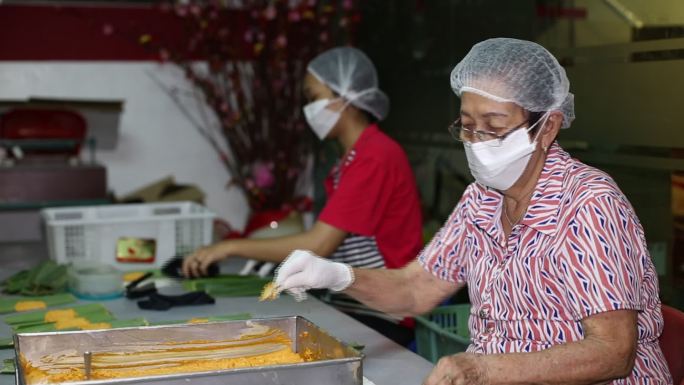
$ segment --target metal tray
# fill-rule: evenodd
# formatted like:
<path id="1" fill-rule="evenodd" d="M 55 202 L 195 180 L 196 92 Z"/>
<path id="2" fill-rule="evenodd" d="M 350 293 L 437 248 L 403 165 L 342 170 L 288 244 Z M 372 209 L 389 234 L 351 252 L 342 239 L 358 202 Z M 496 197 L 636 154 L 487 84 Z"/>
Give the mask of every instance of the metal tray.
<path id="1" fill-rule="evenodd" d="M 310 349 L 318 359 L 314 361 L 303 363 L 168 375 L 107 380 L 97 380 L 70 382 L 62 384 L 98 385 L 103 384 L 160 384 L 171 385 L 175 384 L 222 385 L 230 384 L 251 385 L 273 384 L 286 385 L 361 385 L 363 381 L 362 364 L 363 355 L 338 340 L 305 318 L 298 316 L 256 319 L 248 321 L 231 321 L 201 324 L 141 327 L 94 331 L 77 331 L 73 332 L 21 334 L 14 335 L 16 360 L 17 358 L 16 380 L 18 385 L 26 385 L 23 369 L 18 363 L 19 355 L 23 354 L 29 360 L 66 349 L 75 349 L 81 354 L 87 351 L 93 352 L 110 350 L 112 344 L 119 343 L 185 341 L 203 339 L 226 339 L 237 336 L 251 322 L 283 330 L 292 339 L 292 347 L 295 352 L 302 352 L 306 349 Z"/>

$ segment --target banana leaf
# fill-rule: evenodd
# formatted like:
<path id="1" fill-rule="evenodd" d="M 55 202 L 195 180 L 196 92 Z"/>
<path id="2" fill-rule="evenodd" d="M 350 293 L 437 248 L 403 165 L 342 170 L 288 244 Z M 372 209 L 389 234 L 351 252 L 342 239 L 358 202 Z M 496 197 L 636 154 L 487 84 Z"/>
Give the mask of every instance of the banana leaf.
<path id="1" fill-rule="evenodd" d="M 35 267 L 18 273 L 4 281 L 2 285 L 4 293 L 13 294 L 17 294 L 29 296 L 34 296 L 47 295 L 66 292 L 67 283 L 67 270 L 66 266 L 57 264 L 53 261 L 49 260 L 41 263 Z"/>
<path id="2" fill-rule="evenodd" d="M 41 324 L 45 323 L 45 316 L 47 312 L 52 310 L 43 310 L 39 311 L 14 314 L 5 317 L 4 321 L 11 326 L 20 325 Z M 111 317 L 109 310 L 101 304 L 96 303 L 94 304 L 80 305 L 66 308 L 54 309 L 53 310 L 62 310 L 73 309 L 78 316 L 88 318 L 88 315 L 92 314 L 105 313 Z"/>
<path id="3" fill-rule="evenodd" d="M 144 326 L 148 326 L 151 324 L 144 318 L 134 318 L 136 319 L 120 320 L 113 320 L 109 322 L 111 325 L 112 329 L 121 328 L 135 327 Z"/>
<path id="4" fill-rule="evenodd" d="M 23 287 L 26 283 L 30 274 L 30 270 L 23 270 L 10 277 L 3 281 L 0 285 L 3 289 L 3 292 L 11 294 L 12 293 L 19 293 Z"/>
<path id="5" fill-rule="evenodd" d="M 232 275 L 222 275 L 214 277 L 193 279 L 183 281 L 183 285 L 187 290 L 200 289 L 206 284 L 224 285 L 262 285 L 272 280 L 268 278 L 263 278 L 256 276 L 248 276 Z"/>
<path id="6" fill-rule="evenodd" d="M 236 287 L 216 285 L 209 285 L 203 290 L 208 294 L 214 297 L 259 297 L 262 291 L 262 287 Z"/>
<path id="7" fill-rule="evenodd" d="M 57 323 L 51 323 L 43 322 L 45 323 L 33 324 L 25 324 L 13 325 L 12 328 L 15 333 L 24 333 L 47 332 L 67 330 L 81 330 L 80 327 L 57 328 Z M 90 323 L 108 323 L 115 318 L 108 312 L 97 312 L 93 313 L 79 314 L 79 318 L 83 318 Z"/>
<path id="8" fill-rule="evenodd" d="M 259 296 L 264 286 L 271 281 L 271 279 L 252 276 L 223 275 L 217 277 L 188 280 L 184 281 L 183 285 L 186 290 L 193 291 L 204 291 L 213 296 L 220 297 L 232 297 Z"/>
<path id="9" fill-rule="evenodd" d="M 150 325 L 148 321 L 144 318 L 135 318 L 137 319 L 117 320 L 101 321 L 109 323 L 112 329 L 119 328 L 146 326 Z M 54 331 L 54 325 L 50 324 L 44 324 L 42 325 L 35 325 L 32 327 L 25 327 L 15 333 L 29 333 L 50 332 Z M 13 348 L 13 337 L 7 338 L 0 338 L 0 349 L 4 349 Z M 62 330 L 67 331 L 80 330 L 76 328 Z"/>
<path id="10" fill-rule="evenodd" d="M 355 341 L 351 342 L 347 342 L 347 345 L 356 350 L 360 352 L 362 352 L 365 348 L 365 344 L 360 343 Z"/>
<path id="11" fill-rule="evenodd" d="M 48 296 L 36 297 L 26 297 L 4 298 L 0 298 L 0 314 L 3 314 L 17 312 L 14 307 L 19 303 L 25 301 L 37 301 L 44 302 L 47 307 L 54 306 L 63 305 L 76 302 L 76 298 L 72 295 L 67 293 L 62 294 L 57 294 Z"/>
<path id="12" fill-rule="evenodd" d="M 0 340 L 0 349 L 5 349 L 12 348 L 13 346 L 13 338 L 11 337 L 1 337 Z"/>
<path id="13" fill-rule="evenodd" d="M 101 323 L 108 324 L 108 327 L 104 327 L 101 329 L 110 329 L 145 326 L 149 326 L 149 322 L 144 318 L 140 318 L 124 320 L 119 320 L 113 319 L 109 316 L 101 315 L 94 316 L 88 319 L 91 323 Z M 17 333 L 32 333 L 62 331 L 84 330 L 82 328 L 76 327 L 58 330 L 55 328 L 55 324 L 44 324 L 42 325 L 36 325 L 27 327 L 23 327 L 14 331 Z M 98 330 L 96 329 L 88 329 L 91 330 Z"/>
<path id="14" fill-rule="evenodd" d="M 2 370 L 1 368 L 0 373 L 1 374 L 10 374 L 14 375 L 15 373 L 15 360 L 10 358 L 11 359 L 7 359 L 3 360 Z"/>

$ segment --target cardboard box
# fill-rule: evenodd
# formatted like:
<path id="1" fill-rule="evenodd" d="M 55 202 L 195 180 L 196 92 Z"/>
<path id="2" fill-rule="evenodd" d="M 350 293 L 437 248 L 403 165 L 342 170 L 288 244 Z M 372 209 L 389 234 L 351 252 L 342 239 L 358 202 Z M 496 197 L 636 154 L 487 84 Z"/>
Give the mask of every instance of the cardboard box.
<path id="1" fill-rule="evenodd" d="M 142 203 L 163 202 L 190 201 L 201 204 L 204 203 L 205 194 L 200 188 L 195 185 L 188 185 L 176 184 L 175 180 L 173 176 L 168 176 L 158 181 L 154 182 L 118 199 L 122 203 Z"/>

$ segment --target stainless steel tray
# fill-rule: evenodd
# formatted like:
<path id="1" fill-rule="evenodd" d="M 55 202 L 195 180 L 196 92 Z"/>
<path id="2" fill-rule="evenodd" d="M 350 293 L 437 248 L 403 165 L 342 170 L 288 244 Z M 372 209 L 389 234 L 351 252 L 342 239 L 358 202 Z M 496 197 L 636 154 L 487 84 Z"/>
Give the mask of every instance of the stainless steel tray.
<path id="1" fill-rule="evenodd" d="M 160 384 L 171 385 L 175 384 L 224 385 L 228 384 L 251 385 L 273 384 L 286 385 L 362 385 L 362 354 L 341 342 L 305 318 L 298 316 L 287 317 L 256 319 L 248 321 L 231 321 L 201 324 L 142 327 L 94 331 L 82 331 L 54 333 L 17 334 L 14 338 L 16 359 L 21 353 L 29 360 L 66 349 L 75 349 L 81 354 L 87 351 L 93 352 L 110 350 L 113 344 L 120 343 L 185 341 L 203 339 L 226 339 L 236 337 L 251 322 L 283 330 L 291 338 L 294 352 L 302 352 L 309 348 L 319 360 L 304 363 L 168 375 L 109 380 L 94 380 L 63 383 L 64 384 Z M 16 380 L 18 385 L 26 385 L 23 369 L 17 362 Z"/>

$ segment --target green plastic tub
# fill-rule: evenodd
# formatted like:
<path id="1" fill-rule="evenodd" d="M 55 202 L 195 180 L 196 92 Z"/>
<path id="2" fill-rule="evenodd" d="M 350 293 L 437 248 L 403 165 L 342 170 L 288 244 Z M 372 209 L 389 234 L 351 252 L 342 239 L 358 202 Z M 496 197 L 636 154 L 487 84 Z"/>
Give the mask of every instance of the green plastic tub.
<path id="1" fill-rule="evenodd" d="M 459 304 L 439 307 L 432 312 L 423 316 L 416 317 L 416 335 L 417 351 L 419 355 L 432 362 L 436 363 L 441 357 L 465 351 L 470 343 L 468 327 L 468 321 L 470 313 L 470 304 Z"/>

